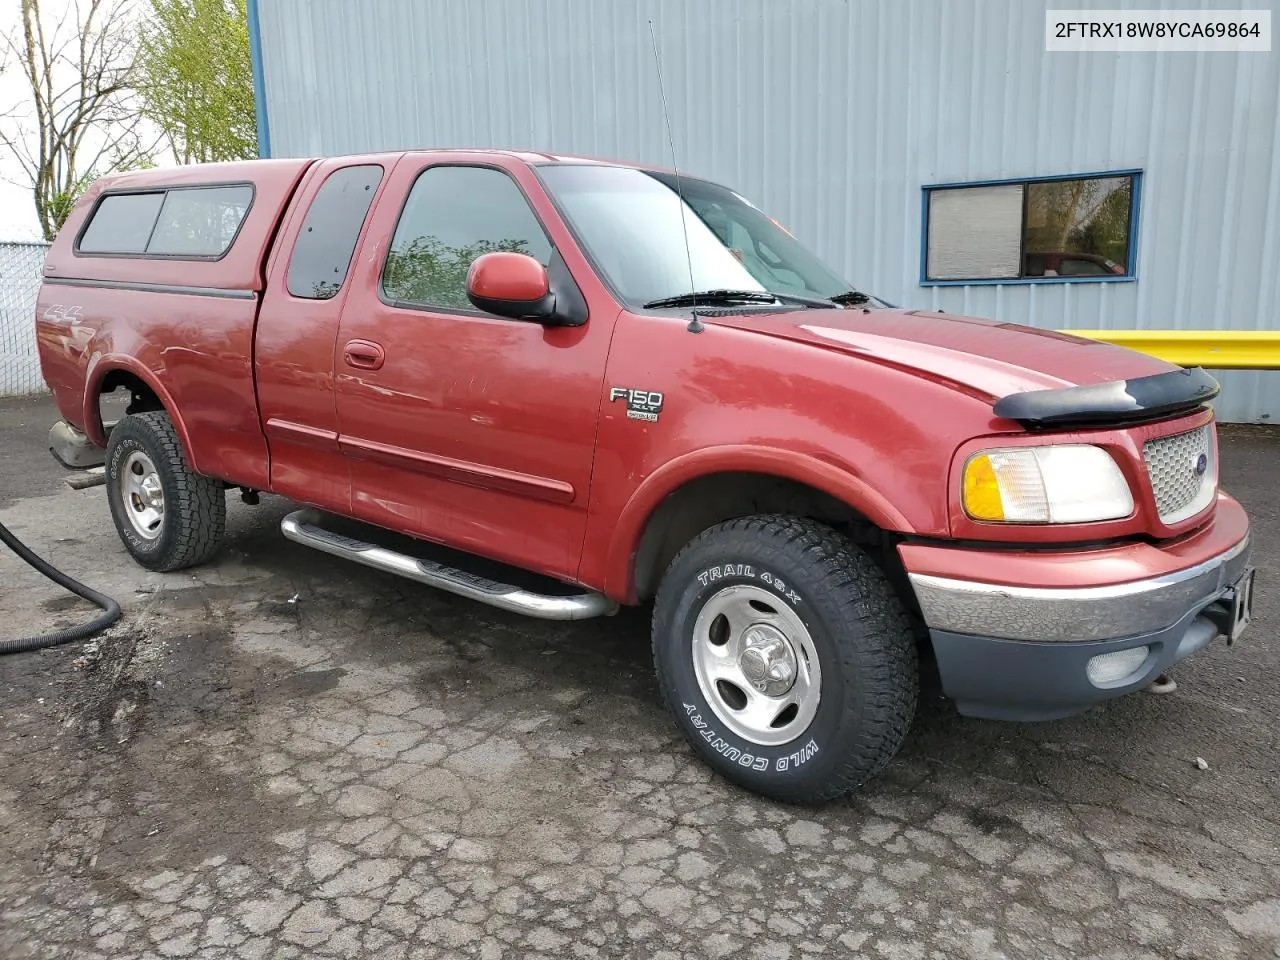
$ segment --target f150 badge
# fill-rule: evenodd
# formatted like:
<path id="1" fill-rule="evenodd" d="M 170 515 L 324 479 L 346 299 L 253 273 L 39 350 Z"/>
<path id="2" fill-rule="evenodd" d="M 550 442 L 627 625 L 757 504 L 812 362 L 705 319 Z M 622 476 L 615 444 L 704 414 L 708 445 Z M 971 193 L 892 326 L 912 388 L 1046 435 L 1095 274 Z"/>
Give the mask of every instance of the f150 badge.
<path id="1" fill-rule="evenodd" d="M 610 403 L 625 399 L 627 406 L 627 418 L 656 423 L 663 407 L 664 395 L 660 392 L 620 387 L 613 387 L 610 391 Z"/>

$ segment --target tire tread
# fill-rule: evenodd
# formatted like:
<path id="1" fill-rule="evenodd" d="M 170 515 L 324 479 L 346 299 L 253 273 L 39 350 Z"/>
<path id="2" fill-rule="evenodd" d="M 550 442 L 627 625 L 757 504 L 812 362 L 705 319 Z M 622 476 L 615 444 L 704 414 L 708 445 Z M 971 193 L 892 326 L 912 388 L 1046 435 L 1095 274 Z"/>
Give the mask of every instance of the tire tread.
<path id="1" fill-rule="evenodd" d="M 136 432 L 156 445 L 170 472 L 174 489 L 166 492 L 165 523 L 175 523 L 174 539 L 163 554 L 147 560 L 144 565 L 161 572 L 170 572 L 202 564 L 212 558 L 221 548 L 225 533 L 226 499 L 222 482 L 195 472 L 190 465 L 177 431 L 166 411 L 148 411 L 129 415 L 117 425 L 113 433 L 123 428 Z"/>
<path id="2" fill-rule="evenodd" d="M 757 549 L 807 564 L 817 573 L 818 589 L 844 622 L 859 624 L 861 650 L 836 638 L 846 677 L 856 657 L 864 693 L 862 722 L 865 733 L 857 747 L 842 759 L 836 771 L 821 784 L 787 794 L 785 799 L 802 804 L 818 804 L 849 793 L 883 770 L 902 747 L 915 713 L 918 693 L 917 652 L 911 624 L 900 598 L 871 557 L 831 527 L 810 518 L 769 514 L 738 518 L 711 527 L 692 539 L 673 560 L 667 572 L 676 568 L 687 554 L 727 535 L 744 534 L 763 541 Z M 670 680 L 659 653 L 659 626 L 683 585 L 672 583 L 664 576 L 654 608 L 654 657 L 661 687 L 669 689 Z M 691 745 L 701 754 L 700 744 L 684 724 L 679 725 Z"/>

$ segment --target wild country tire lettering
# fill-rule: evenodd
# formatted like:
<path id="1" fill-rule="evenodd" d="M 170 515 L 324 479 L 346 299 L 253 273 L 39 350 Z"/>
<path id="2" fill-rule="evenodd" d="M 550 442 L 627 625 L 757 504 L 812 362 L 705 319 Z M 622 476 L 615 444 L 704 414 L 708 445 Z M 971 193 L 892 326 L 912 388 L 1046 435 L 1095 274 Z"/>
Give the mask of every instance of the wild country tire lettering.
<path id="1" fill-rule="evenodd" d="M 138 537 L 133 532 L 122 527 L 118 527 L 120 535 L 135 544 L 137 548 L 145 551 L 151 548 L 153 544 Z M 126 445 L 122 442 L 116 449 L 110 465 L 112 470 L 118 477 L 120 461 L 125 457 L 127 452 Z M 155 543 L 160 542 L 156 539 Z"/>
<path id="2" fill-rule="evenodd" d="M 767 571 L 756 572 L 751 564 L 730 564 L 710 567 L 698 574 L 696 578 L 701 585 L 706 586 L 710 583 L 729 577 L 746 577 L 759 580 L 771 586 L 780 593 L 794 606 L 799 604 L 801 597 L 779 577 Z"/>
<path id="3" fill-rule="evenodd" d="M 684 708 L 691 721 L 701 737 L 709 743 L 711 747 L 731 762 L 735 762 L 744 767 L 761 773 L 769 768 L 769 758 L 756 756 L 748 752 L 742 751 L 728 743 L 709 727 L 698 712 L 696 706 L 685 703 Z M 811 739 L 792 754 L 776 758 L 773 768 L 778 772 L 784 772 L 793 767 L 798 767 L 820 752 L 815 740 Z"/>

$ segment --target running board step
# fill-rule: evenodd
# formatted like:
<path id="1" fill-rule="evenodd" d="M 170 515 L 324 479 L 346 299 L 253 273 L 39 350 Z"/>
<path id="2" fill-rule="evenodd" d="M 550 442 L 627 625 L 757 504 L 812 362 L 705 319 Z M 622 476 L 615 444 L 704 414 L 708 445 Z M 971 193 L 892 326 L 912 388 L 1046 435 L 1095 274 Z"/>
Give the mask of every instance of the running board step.
<path id="1" fill-rule="evenodd" d="M 330 531 L 319 526 L 319 513 L 310 509 L 302 509 L 285 516 L 281 522 L 281 530 L 285 537 L 300 544 L 380 570 L 391 573 L 498 608 L 537 618 L 551 620 L 578 620 L 613 614 L 618 608 L 616 603 L 602 594 L 592 592 L 563 596 L 541 594 L 447 566 L 428 559 L 422 559 Z"/>

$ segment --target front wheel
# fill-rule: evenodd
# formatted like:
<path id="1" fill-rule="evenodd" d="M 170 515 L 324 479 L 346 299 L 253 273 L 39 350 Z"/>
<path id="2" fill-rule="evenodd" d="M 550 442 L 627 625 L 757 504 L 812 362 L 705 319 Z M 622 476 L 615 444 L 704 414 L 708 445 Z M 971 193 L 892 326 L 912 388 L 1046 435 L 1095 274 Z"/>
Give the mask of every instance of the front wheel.
<path id="1" fill-rule="evenodd" d="M 121 540 L 137 562 L 150 570 L 171 571 L 200 564 L 215 555 L 221 546 L 225 528 L 225 492 L 221 481 L 195 473 L 189 463 L 176 430 L 166 412 L 153 411 L 126 416 L 112 429 L 108 441 L 105 472 L 110 511 Z"/>
<path id="2" fill-rule="evenodd" d="M 653 624 L 654 661 L 662 694 L 691 745 L 715 770 L 749 789 L 787 802 L 817 803 L 852 791 L 887 765 L 901 747 L 915 711 L 918 683 L 915 641 L 900 598 L 868 555 L 830 528 L 805 518 L 757 516 L 722 523 L 698 536 L 673 560 L 658 591 Z"/>

